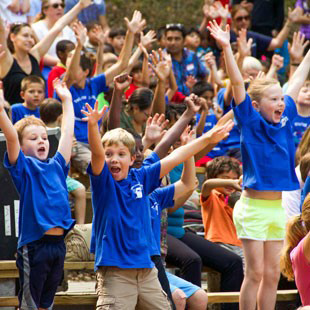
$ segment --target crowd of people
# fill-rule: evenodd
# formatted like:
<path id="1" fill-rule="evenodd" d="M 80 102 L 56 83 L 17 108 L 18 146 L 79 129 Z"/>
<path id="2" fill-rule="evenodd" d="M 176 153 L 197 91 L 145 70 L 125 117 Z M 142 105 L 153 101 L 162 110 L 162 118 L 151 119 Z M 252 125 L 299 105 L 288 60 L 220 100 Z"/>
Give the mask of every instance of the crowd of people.
<path id="1" fill-rule="evenodd" d="M 77 224 L 85 224 L 87 185 L 69 176 L 74 171 L 81 176 L 89 175 L 93 214 L 90 252 L 95 254 L 97 309 L 207 309 L 208 295 L 201 287 L 201 273 L 203 265 L 213 269 L 221 274 L 220 292 L 240 292 L 239 303 L 222 304 L 222 309 L 261 310 L 274 309 L 280 273 L 297 284 L 302 306 L 310 306 L 310 220 L 309 216 L 310 166 L 309 146 L 310 140 L 310 50 L 310 1 L 300 0 L 284 15 L 284 1 L 228 0 L 217 1 L 204 0 L 201 23 L 190 28 L 178 23 L 170 23 L 153 30 L 138 10 L 124 20 L 124 25 L 109 28 L 104 0 L 4 0 L 0 5 L 0 127 L 6 139 L 7 150 L 4 162 L 20 195 L 17 264 L 20 276 L 19 309 L 51 309 L 57 288 L 62 279 L 66 252 L 65 235 Z M 204 237 L 183 225 L 187 210 L 198 210 L 203 222 Z M 49 158 L 48 129 L 61 127 L 57 153 Z M 205 179 L 197 190 L 196 166 L 206 167 Z M 180 278 L 166 271 L 166 263 L 180 268 Z M 296 33 L 289 31 L 296 25 L 301 27 Z M 73 219 L 70 211 L 74 204 Z"/>

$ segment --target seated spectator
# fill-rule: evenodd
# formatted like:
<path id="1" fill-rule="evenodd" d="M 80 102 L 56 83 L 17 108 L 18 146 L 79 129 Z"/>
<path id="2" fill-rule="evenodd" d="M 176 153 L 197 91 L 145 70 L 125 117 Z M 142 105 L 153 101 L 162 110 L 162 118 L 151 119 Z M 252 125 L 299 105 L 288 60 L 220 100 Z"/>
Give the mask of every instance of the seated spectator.
<path id="1" fill-rule="evenodd" d="M 18 1 L 14 0 L 1 0 L 0 3 L 0 16 L 4 22 L 9 24 L 20 23 L 26 23 L 27 21 L 27 15 L 30 9 L 30 0 L 22 0 Z"/>
<path id="2" fill-rule="evenodd" d="M 130 73 L 131 78 L 132 76 L 132 81 L 130 85 L 128 90 L 125 93 L 126 98 L 128 101 L 128 99 L 136 89 L 140 88 L 138 87 L 143 87 L 142 80 L 142 64 L 143 63 L 139 62 L 135 65 L 134 65 Z"/>
<path id="3" fill-rule="evenodd" d="M 122 49 L 124 45 L 125 40 L 126 30 L 122 28 L 113 28 L 109 31 L 108 42 L 109 47 L 110 45 L 110 50 L 108 51 L 105 47 L 105 52 L 111 52 L 118 56 L 119 56 Z"/>
<path id="4" fill-rule="evenodd" d="M 42 102 L 44 100 L 45 86 L 44 80 L 40 77 L 36 76 L 27 76 L 22 80 L 21 85 L 21 96 L 25 101 L 22 103 L 16 104 L 12 106 L 12 123 L 14 124 L 21 119 L 28 116 L 33 115 L 38 118 L 40 118 L 40 114 L 39 109 Z"/>

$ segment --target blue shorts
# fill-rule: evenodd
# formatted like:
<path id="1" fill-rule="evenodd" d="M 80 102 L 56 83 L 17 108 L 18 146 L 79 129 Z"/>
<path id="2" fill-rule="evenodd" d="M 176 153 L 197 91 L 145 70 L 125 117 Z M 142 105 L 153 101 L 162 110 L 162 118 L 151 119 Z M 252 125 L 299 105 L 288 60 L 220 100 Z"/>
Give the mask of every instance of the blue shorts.
<path id="1" fill-rule="evenodd" d="M 63 270 L 66 251 L 64 240 L 64 236 L 58 236 L 44 235 L 40 240 L 34 241 L 18 249 L 17 254 L 17 259 L 16 263 L 19 270 L 20 290 L 18 295 L 19 301 L 19 306 L 20 310 L 36 310 L 40 307 L 41 308 L 52 309 L 54 298 L 57 288 L 61 281 L 63 276 Z"/>
<path id="2" fill-rule="evenodd" d="M 188 298 L 190 297 L 199 290 L 201 289 L 201 288 L 187 281 L 172 274 L 168 272 L 166 272 L 167 277 L 169 282 L 171 293 L 173 294 L 174 291 L 178 288 L 182 290 L 185 294 L 187 299 Z"/>

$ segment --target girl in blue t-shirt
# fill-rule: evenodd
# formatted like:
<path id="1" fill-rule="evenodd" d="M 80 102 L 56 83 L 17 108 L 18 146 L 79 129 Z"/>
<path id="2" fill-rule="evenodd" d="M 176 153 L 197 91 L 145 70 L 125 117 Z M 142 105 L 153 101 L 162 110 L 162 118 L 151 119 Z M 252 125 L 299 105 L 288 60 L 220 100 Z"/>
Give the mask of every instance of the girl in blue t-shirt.
<path id="1" fill-rule="evenodd" d="M 277 286 L 280 274 L 279 260 L 285 232 L 285 219 L 284 210 L 281 205 L 282 190 L 297 190 L 299 186 L 294 167 L 294 146 L 291 122 L 297 113 L 294 101 L 308 74 L 310 65 L 310 51 L 306 56 L 292 77 L 287 92 L 287 96 L 283 96 L 282 89 L 275 79 L 259 78 L 252 81 L 247 94 L 245 90 L 244 83 L 233 54 L 230 44 L 229 25 L 224 32 L 215 22 L 211 22 L 208 28 L 217 42 L 223 49 L 227 73 L 231 81 L 234 99 L 232 103 L 234 114 L 241 132 L 241 149 L 243 165 L 243 190 L 241 198 L 234 208 L 234 220 L 239 238 L 242 242 L 245 256 L 245 277 L 241 288 L 240 299 L 240 309 L 252 310 L 256 309 L 256 300 L 259 309 L 273 309 L 275 304 Z"/>

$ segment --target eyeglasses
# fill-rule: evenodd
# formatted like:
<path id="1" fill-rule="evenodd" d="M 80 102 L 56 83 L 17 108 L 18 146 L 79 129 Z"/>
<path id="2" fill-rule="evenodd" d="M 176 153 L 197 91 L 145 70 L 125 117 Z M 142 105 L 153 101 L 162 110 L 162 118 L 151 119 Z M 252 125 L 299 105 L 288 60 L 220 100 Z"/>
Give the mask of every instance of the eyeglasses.
<path id="1" fill-rule="evenodd" d="M 65 6 L 64 3 L 55 3 L 49 6 L 53 7 L 52 8 L 56 9 L 60 7 L 64 9 Z"/>
<path id="2" fill-rule="evenodd" d="M 244 16 L 240 16 L 235 19 L 237 22 L 241 22 L 244 18 L 245 21 L 248 21 L 250 18 L 250 16 L 248 15 Z"/>

